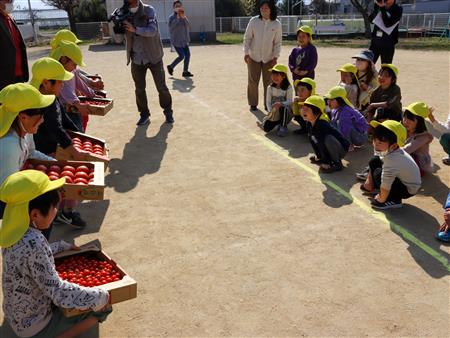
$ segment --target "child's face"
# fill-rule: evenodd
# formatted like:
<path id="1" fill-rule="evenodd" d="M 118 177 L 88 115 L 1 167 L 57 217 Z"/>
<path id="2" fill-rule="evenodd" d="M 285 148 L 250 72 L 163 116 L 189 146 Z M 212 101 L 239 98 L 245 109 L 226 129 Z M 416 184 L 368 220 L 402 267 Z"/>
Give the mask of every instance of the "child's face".
<path id="1" fill-rule="evenodd" d="M 280 85 L 284 78 L 285 77 L 284 74 L 283 74 L 276 72 L 272 72 L 271 77 L 272 82 L 276 84 L 276 85 Z"/>
<path id="2" fill-rule="evenodd" d="M 410 119 L 405 116 L 404 115 L 402 122 L 402 123 L 406 129 L 408 133 L 414 133 L 417 127 L 417 125 L 418 121 L 415 119 Z"/>
<path id="3" fill-rule="evenodd" d="M 382 141 L 378 139 L 374 139 L 373 142 L 373 146 L 375 151 L 381 152 L 388 151 L 390 147 L 389 148 L 389 143 L 386 141 Z"/>
<path id="4" fill-rule="evenodd" d="M 360 59 L 356 59 L 355 65 L 359 72 L 360 71 L 367 71 L 369 67 L 369 62 L 366 60 Z"/>
<path id="5" fill-rule="evenodd" d="M 305 120 L 311 123 L 312 123 L 316 120 L 316 116 L 314 115 L 313 110 L 309 107 L 305 105 L 303 105 L 302 108 L 301 113 L 302 111 L 302 116 L 304 119 Z"/>
<path id="6" fill-rule="evenodd" d="M 43 88 L 44 88 L 45 94 L 52 94 L 56 96 L 58 96 L 61 90 L 63 82 L 60 80 L 56 80 L 54 84 L 47 80 L 44 80 L 42 84 Z"/>
<path id="7" fill-rule="evenodd" d="M 303 32 L 299 32 L 297 36 L 297 40 L 299 45 L 301 46 L 305 46 L 309 44 L 310 42 L 310 38 L 309 34 Z"/>
<path id="8" fill-rule="evenodd" d="M 32 223 L 37 229 L 42 230 L 48 229 L 51 224 L 56 216 L 58 208 L 54 206 L 52 206 L 46 216 L 42 215 L 42 213 L 37 209 L 32 209 L 30 215 L 30 219 Z"/>
<path id="9" fill-rule="evenodd" d="M 42 115 L 38 115 L 30 116 L 24 113 L 19 113 L 19 119 L 26 133 L 30 134 L 34 134 L 37 133 L 39 127 L 43 122 L 44 121 L 43 114 Z"/>
<path id="10" fill-rule="evenodd" d="M 378 76 L 378 80 L 381 87 L 384 88 L 388 88 L 392 83 L 392 78 L 387 70 L 381 70 Z"/>
<path id="11" fill-rule="evenodd" d="M 305 86 L 301 86 L 301 85 L 297 87 L 297 95 L 299 96 L 300 100 L 300 101 L 304 102 L 307 98 L 311 96 L 311 91 L 309 91 Z"/>
<path id="12" fill-rule="evenodd" d="M 341 82 L 345 83 L 346 84 L 351 84 L 352 82 L 352 74 L 347 72 L 340 72 L 341 76 Z"/>
<path id="13" fill-rule="evenodd" d="M 70 58 L 63 56 L 60 61 L 61 63 L 64 67 L 66 71 L 71 72 L 76 69 L 77 66 L 74 61 L 73 62 Z"/>
<path id="14" fill-rule="evenodd" d="M 335 99 L 328 99 L 327 102 L 328 100 L 328 105 L 330 108 L 331 109 L 337 109 L 339 106 L 339 104 L 337 100 Z"/>

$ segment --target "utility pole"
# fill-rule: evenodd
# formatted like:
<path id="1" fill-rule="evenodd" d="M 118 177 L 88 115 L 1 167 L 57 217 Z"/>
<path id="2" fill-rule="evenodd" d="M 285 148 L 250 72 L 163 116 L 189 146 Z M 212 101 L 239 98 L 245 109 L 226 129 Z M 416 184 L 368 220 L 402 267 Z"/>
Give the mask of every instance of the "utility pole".
<path id="1" fill-rule="evenodd" d="M 37 33 L 35 28 L 35 24 L 34 15 L 32 11 L 31 2 L 32 1 L 28 0 L 28 5 L 29 15 L 33 31 L 34 39 L 34 40 L 37 44 L 38 40 L 38 38 Z"/>

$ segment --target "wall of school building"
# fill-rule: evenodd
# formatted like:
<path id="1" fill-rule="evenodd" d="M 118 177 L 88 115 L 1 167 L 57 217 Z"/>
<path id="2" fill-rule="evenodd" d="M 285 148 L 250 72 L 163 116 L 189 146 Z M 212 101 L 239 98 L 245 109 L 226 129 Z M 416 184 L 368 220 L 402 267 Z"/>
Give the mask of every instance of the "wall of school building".
<path id="1" fill-rule="evenodd" d="M 185 13 L 189 20 L 191 27 L 191 41 L 199 41 L 202 36 L 205 36 L 207 41 L 215 41 L 216 37 L 215 20 L 215 7 L 214 0 L 184 0 L 182 2 L 185 9 Z M 156 11 L 162 40 L 169 41 L 168 18 L 173 12 L 173 0 L 143 0 L 144 3 L 153 6 Z M 123 6 L 123 0 L 106 0 L 106 4 L 108 16 L 117 8 Z"/>
<path id="2" fill-rule="evenodd" d="M 401 4 L 404 10 L 404 13 L 450 13 L 450 0 L 416 0 L 414 1 L 409 1 Z"/>

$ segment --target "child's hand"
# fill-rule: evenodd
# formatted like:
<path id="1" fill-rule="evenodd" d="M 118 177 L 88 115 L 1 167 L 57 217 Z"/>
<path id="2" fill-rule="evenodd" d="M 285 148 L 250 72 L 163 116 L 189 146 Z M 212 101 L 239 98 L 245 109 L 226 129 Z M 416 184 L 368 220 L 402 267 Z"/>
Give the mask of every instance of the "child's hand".
<path id="1" fill-rule="evenodd" d="M 360 87 L 362 91 L 367 91 L 368 87 L 369 86 L 365 83 L 361 83 Z"/>
<path id="2" fill-rule="evenodd" d="M 273 104 L 272 107 L 273 108 L 279 109 L 279 108 L 283 107 L 283 104 L 281 102 L 277 102 Z"/>
<path id="3" fill-rule="evenodd" d="M 308 71 L 300 71 L 299 74 L 300 76 L 304 76 L 308 74 Z"/>
<path id="4" fill-rule="evenodd" d="M 297 96 L 296 95 L 293 99 L 294 102 L 299 102 L 300 100 L 301 99 Z"/>
<path id="5" fill-rule="evenodd" d="M 429 107 L 428 112 L 429 115 L 428 116 L 431 122 L 434 123 L 436 121 L 434 116 L 433 113 L 434 111 L 434 107 Z"/>

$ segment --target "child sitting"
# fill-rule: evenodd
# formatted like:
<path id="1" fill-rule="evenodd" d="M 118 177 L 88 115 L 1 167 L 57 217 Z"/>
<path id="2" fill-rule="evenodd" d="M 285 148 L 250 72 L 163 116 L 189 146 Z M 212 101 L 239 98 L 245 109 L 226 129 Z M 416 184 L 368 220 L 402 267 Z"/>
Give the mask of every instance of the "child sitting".
<path id="1" fill-rule="evenodd" d="M 292 73 L 293 81 L 298 80 L 306 77 L 314 79 L 315 75 L 315 69 L 317 65 L 318 59 L 317 51 L 316 47 L 312 43 L 312 35 L 313 33 L 311 27 L 307 26 L 302 26 L 297 29 L 297 39 L 299 47 L 294 48 L 291 53 L 289 57 L 289 68 Z"/>
<path id="2" fill-rule="evenodd" d="M 429 118 L 432 124 L 431 126 L 439 135 L 439 140 L 442 147 L 447 156 L 441 159 L 444 165 L 450 165 L 450 114 L 449 114 L 445 123 L 443 123 L 435 119 L 432 108 L 430 108 L 429 114 Z"/>
<path id="3" fill-rule="evenodd" d="M 302 117 L 308 122 L 309 134 L 309 139 L 315 153 L 315 156 L 310 157 L 311 162 L 320 165 L 320 169 L 322 172 L 329 173 L 342 170 L 343 169 L 342 160 L 348 151 L 350 144 L 341 133 L 329 124 L 325 111 L 325 103 L 324 99 L 316 95 L 308 97 L 302 104 Z"/>
<path id="4" fill-rule="evenodd" d="M 371 50 L 363 50 L 358 54 L 352 57 L 357 60 L 355 61 L 355 65 L 357 69 L 357 77 L 359 88 L 359 93 L 358 100 L 359 106 L 354 106 L 360 111 L 366 109 L 370 102 L 370 96 L 374 90 L 378 87 L 378 83 L 377 74 L 373 61 L 374 55 Z"/>
<path id="5" fill-rule="evenodd" d="M 77 248 L 63 241 L 49 244 L 40 231 L 48 228 L 55 216 L 60 197 L 58 190 L 65 182 L 65 178 L 51 181 L 46 174 L 33 170 L 25 170 L 9 176 L 0 187 L 0 200 L 6 203 L 2 225 L 0 229 L 0 245 L 2 249 L 3 274 L 2 281 L 4 317 L 17 335 L 21 337 L 33 337 L 44 338 L 61 336 L 68 337 L 78 336 L 99 322 L 104 321 L 112 309 L 109 305 L 109 294 L 107 290 L 97 287 L 84 287 L 62 280 L 55 269 L 54 253 Z M 90 309 L 94 311 L 69 318 L 65 317 L 58 307 L 86 310 Z"/>
<path id="6" fill-rule="evenodd" d="M 417 164 L 422 175 L 427 172 L 431 172 L 433 169 L 433 163 L 430 154 L 429 146 L 433 139 L 433 137 L 427 130 L 425 123 L 425 119 L 429 114 L 429 109 L 425 103 L 421 102 L 416 102 L 409 105 L 404 111 L 402 123 L 407 131 L 407 137 L 405 146 L 403 148 L 406 152 L 410 154 Z"/>
<path id="7" fill-rule="evenodd" d="M 288 131 L 287 125 L 292 118 L 291 105 L 293 98 L 293 89 L 288 78 L 288 68 L 284 65 L 278 64 L 269 70 L 271 73 L 271 78 L 272 82 L 269 86 L 267 90 L 266 104 L 269 114 L 264 119 L 262 125 L 263 131 L 268 132 L 277 126 L 278 126 L 277 135 L 282 137 L 287 135 Z"/>
<path id="8" fill-rule="evenodd" d="M 339 85 L 345 89 L 347 93 L 347 97 L 354 107 L 359 107 L 358 100 L 359 91 L 357 75 L 357 69 L 355 65 L 348 63 L 341 67 L 336 71 L 340 72 L 341 79 Z"/>
<path id="9" fill-rule="evenodd" d="M 405 151 L 401 148 L 405 143 L 407 135 L 406 130 L 400 122 L 391 120 L 387 120 L 381 123 L 373 120 L 370 124 L 374 127 L 373 144 L 376 155 L 369 162 L 369 173 L 365 182 L 361 187 L 364 193 L 377 194 L 371 203 L 373 208 L 382 210 L 402 207 L 402 199 L 406 199 L 415 195 L 418 191 L 421 185 L 421 181 L 420 170 L 412 157 Z"/>
<path id="10" fill-rule="evenodd" d="M 362 114 L 358 111 L 354 109 L 350 101 L 348 100 L 346 90 L 340 86 L 336 86 L 331 89 L 325 97 L 332 112 L 331 124 L 342 133 L 342 134 L 350 143 L 350 151 L 354 150 L 354 146 L 362 146 L 368 141 L 368 123 Z"/>
<path id="11" fill-rule="evenodd" d="M 447 197 L 447 199 L 444 205 L 444 222 L 441 226 L 437 234 L 436 233 L 436 238 L 441 241 L 446 243 L 450 243 L 450 192 Z"/>
<path id="12" fill-rule="evenodd" d="M 402 115 L 401 92 L 400 87 L 396 84 L 398 76 L 398 68 L 391 64 L 382 64 L 378 77 L 379 87 L 371 94 L 370 103 L 366 110 L 365 115 L 369 122 L 373 119 L 380 122 L 388 119 L 400 122 L 402 119 Z"/>
<path id="13" fill-rule="evenodd" d="M 316 94 L 315 92 L 316 84 L 314 80 L 306 77 L 300 80 L 295 80 L 294 85 L 296 92 L 297 96 L 294 97 L 292 105 L 291 104 L 294 119 L 301 127 L 293 132 L 300 135 L 308 133 L 307 125 L 306 121 L 302 117 L 300 108 L 299 103 L 303 102 L 309 97 Z"/>

